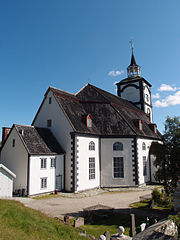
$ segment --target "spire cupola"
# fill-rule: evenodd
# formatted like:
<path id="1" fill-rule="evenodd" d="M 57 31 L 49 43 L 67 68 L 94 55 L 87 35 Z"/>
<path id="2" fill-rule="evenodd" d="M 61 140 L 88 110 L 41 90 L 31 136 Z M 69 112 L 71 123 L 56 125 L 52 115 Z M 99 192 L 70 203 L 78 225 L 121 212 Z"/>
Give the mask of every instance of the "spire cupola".
<path id="1" fill-rule="evenodd" d="M 132 39 L 130 42 L 132 51 L 131 62 L 127 69 L 127 72 L 128 78 L 132 78 L 138 76 L 142 75 L 141 74 L 140 70 L 140 66 L 136 64 L 135 58 L 133 52 L 134 44 L 133 46 Z"/>

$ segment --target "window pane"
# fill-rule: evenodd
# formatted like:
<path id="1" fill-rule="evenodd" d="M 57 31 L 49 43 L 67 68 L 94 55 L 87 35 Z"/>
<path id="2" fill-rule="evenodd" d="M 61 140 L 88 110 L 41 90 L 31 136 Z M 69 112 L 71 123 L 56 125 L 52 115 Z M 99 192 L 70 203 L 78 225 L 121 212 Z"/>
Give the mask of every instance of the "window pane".
<path id="1" fill-rule="evenodd" d="M 89 179 L 95 179 L 95 158 L 89 158 Z"/>
<path id="2" fill-rule="evenodd" d="M 89 150 L 95 150 L 95 144 L 92 140 L 89 144 Z"/>
<path id="3" fill-rule="evenodd" d="M 114 157 L 113 160 L 113 166 L 114 178 L 123 178 L 124 176 L 124 170 L 123 161 L 123 157 Z"/>
<path id="4" fill-rule="evenodd" d="M 122 151 L 123 149 L 123 144 L 120 142 L 115 142 L 113 145 L 113 150 L 116 151 Z"/>
<path id="5" fill-rule="evenodd" d="M 147 176 L 147 165 L 146 156 L 143 156 L 143 176 Z"/>

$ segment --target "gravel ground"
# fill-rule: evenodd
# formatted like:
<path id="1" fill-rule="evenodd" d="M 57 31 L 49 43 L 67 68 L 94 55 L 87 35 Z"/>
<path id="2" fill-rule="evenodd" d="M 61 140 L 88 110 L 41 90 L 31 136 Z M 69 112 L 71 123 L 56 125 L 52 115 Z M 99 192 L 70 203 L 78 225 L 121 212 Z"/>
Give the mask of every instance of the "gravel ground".
<path id="1" fill-rule="evenodd" d="M 149 187 L 145 189 L 134 190 L 122 191 L 110 191 L 110 192 L 98 190 L 94 191 L 90 191 L 86 193 L 72 194 L 67 194 L 59 193 L 56 197 L 52 197 L 44 199 L 20 198 L 21 197 L 11 198 L 14 200 L 20 201 L 26 206 L 33 209 L 39 210 L 44 213 L 52 217 L 61 217 L 66 214 L 71 215 L 79 214 L 84 209 L 99 204 L 114 208 L 115 210 L 122 209 L 127 209 L 131 203 L 139 201 L 139 197 L 150 194 L 152 190 Z"/>

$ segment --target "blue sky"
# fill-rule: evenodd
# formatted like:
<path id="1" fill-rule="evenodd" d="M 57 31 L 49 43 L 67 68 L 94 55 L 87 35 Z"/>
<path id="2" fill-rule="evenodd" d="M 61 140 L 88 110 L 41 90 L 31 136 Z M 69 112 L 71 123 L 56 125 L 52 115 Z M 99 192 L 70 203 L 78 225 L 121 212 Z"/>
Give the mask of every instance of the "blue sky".
<path id="1" fill-rule="evenodd" d="M 0 7 L 0 121 L 0 128 L 7 126 L 11 127 L 13 123 L 22 124 L 31 124 L 48 87 L 53 86 L 69 92 L 75 93 L 88 82 L 94 85 L 116 94 L 116 88 L 114 83 L 126 78 L 126 69 L 130 62 L 131 54 L 129 39 L 134 38 L 134 52 L 137 64 L 141 65 L 141 72 L 143 77 L 152 84 L 153 103 L 154 120 L 162 133 L 164 128 L 163 124 L 167 116 L 178 116 L 180 111 L 180 29 L 180 1 L 154 0 L 148 1 L 140 0 L 136 1 L 130 0 L 33 0 L 0 0 Z"/>

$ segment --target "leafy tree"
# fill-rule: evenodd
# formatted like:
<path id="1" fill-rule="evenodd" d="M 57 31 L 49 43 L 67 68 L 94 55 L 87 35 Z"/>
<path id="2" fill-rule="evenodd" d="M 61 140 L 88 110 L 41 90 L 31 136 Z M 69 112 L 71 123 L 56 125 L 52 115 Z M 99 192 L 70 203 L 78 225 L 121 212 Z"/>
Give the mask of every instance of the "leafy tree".
<path id="1" fill-rule="evenodd" d="M 163 183 L 166 193 L 169 194 L 173 192 L 176 187 L 177 182 L 180 177 L 180 117 L 175 117 L 171 118 L 168 116 L 165 122 L 165 126 L 164 135 L 162 136 L 163 142 L 163 144 L 158 143 L 154 142 L 151 147 L 151 153 L 155 155 L 156 157 L 154 164 L 157 168 L 157 171 L 155 175 L 156 180 L 157 180 Z"/>

